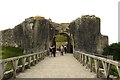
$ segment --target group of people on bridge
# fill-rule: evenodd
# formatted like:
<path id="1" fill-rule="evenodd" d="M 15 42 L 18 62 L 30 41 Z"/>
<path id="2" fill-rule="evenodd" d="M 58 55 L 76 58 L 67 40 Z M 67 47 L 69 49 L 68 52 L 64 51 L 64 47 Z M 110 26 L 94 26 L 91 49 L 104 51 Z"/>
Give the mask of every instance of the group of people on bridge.
<path id="1" fill-rule="evenodd" d="M 55 57 L 56 57 L 56 48 L 54 45 L 51 45 L 49 48 L 49 49 L 50 54 L 48 55 Z M 62 45 L 58 48 L 57 52 L 58 50 L 60 52 L 63 57 L 64 53 L 66 54 L 67 50 L 66 46 Z"/>

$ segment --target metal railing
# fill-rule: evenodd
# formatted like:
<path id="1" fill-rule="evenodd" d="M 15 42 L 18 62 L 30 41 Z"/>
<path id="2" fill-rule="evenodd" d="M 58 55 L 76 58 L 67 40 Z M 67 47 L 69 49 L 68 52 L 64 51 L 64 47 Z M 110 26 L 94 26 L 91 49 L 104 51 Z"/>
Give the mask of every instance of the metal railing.
<path id="1" fill-rule="evenodd" d="M 0 65 L 2 66 L 0 70 L 1 71 L 0 74 L 0 79 L 6 78 L 4 79 L 8 78 L 13 77 L 11 78 L 16 78 L 17 73 L 20 72 L 24 72 L 26 68 L 27 70 L 27 68 L 30 69 L 30 67 L 35 65 L 36 64 L 40 61 L 44 59 L 45 57 L 46 55 L 47 57 L 47 50 L 45 51 L 39 52 L 37 53 L 29 54 L 21 56 L 9 58 L 0 60 Z M 5 69 L 9 66 L 7 65 L 8 63 L 11 67 L 11 69 L 9 70 Z M 11 75 L 12 73 L 12 77 Z"/>
<path id="2" fill-rule="evenodd" d="M 74 51 L 74 54 L 73 54 L 76 59 L 81 62 L 83 66 L 87 66 L 85 67 L 90 69 L 90 72 L 95 72 L 96 73 L 96 77 L 101 77 L 102 74 L 102 77 L 107 78 L 111 78 L 109 77 L 114 78 L 116 77 L 110 74 L 112 73 L 110 73 L 112 68 L 110 67 L 115 66 L 116 67 L 119 78 L 120 76 L 120 63 L 116 61 L 109 59 L 101 57 L 100 57 L 94 55 L 88 54 L 78 51 Z"/>

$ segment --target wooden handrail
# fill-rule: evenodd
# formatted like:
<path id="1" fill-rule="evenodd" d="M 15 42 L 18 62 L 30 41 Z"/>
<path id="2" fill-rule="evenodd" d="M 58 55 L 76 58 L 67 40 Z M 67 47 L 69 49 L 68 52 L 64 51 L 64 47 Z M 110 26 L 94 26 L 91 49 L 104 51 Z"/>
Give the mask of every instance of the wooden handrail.
<path id="1" fill-rule="evenodd" d="M 74 57 L 84 65 L 82 66 L 86 65 L 88 67 L 89 65 L 90 71 L 93 71 L 93 66 L 95 70 L 94 72 L 96 72 L 97 76 L 97 77 L 101 77 L 100 76 L 101 69 L 103 72 L 101 73 L 103 73 L 105 78 L 109 78 L 110 74 L 111 67 L 113 64 L 116 68 L 118 72 L 119 78 L 120 76 L 120 63 L 116 61 L 109 59 L 97 56 L 91 54 L 87 54 L 83 52 L 78 51 L 74 51 Z M 101 61 L 103 68 L 99 67 L 101 66 L 100 63 Z"/>
<path id="2" fill-rule="evenodd" d="M 2 72 L 0 72 L 0 79 L 4 78 L 5 76 L 6 75 L 10 73 L 12 70 L 13 76 L 13 78 L 16 78 L 17 70 L 18 69 L 21 67 L 23 69 L 20 71 L 24 71 L 25 70 L 25 66 L 28 65 L 29 69 L 32 64 L 34 65 L 38 63 L 40 61 L 44 59 L 47 54 L 47 50 L 46 50 L 41 52 L 30 54 L 24 55 L 10 58 L 0 60 L 0 64 L 2 67 Z M 7 64 L 10 63 L 11 61 L 12 69 L 8 71 L 6 71 Z M 18 66 L 18 64 L 21 59 L 21 65 Z"/>

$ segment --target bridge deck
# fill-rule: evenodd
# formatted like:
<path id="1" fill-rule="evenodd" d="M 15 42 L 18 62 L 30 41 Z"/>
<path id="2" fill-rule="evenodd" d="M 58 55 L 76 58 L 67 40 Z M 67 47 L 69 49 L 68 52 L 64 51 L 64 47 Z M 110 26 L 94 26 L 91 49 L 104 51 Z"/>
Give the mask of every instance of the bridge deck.
<path id="1" fill-rule="evenodd" d="M 40 62 L 36 65 L 31 67 L 31 69 L 27 69 L 25 72 L 21 73 L 16 77 L 18 78 L 95 78 L 95 73 L 92 73 L 78 62 L 73 56 L 73 54 L 65 54 L 64 56 L 60 56 L 59 52 L 58 54 L 57 52 L 57 57 L 47 57 L 42 61 Z"/>

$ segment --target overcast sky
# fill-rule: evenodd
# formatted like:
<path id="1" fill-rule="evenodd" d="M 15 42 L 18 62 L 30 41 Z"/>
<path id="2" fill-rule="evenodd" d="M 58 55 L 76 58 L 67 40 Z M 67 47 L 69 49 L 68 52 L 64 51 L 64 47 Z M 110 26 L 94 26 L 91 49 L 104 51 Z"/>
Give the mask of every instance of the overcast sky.
<path id="1" fill-rule="evenodd" d="M 33 16 L 39 15 L 44 17 L 48 19 L 49 18 L 53 19 L 52 20 L 52 21 L 60 23 L 70 22 L 75 19 L 82 16 L 83 15 L 96 15 L 96 16 L 101 18 L 101 33 L 104 35 L 108 35 L 109 37 L 109 41 L 110 45 L 112 43 L 118 42 L 118 1 L 120 0 L 1 0 L 0 3 L 0 30 L 9 29 L 7 28 L 12 28 L 16 25 L 20 23 L 26 19 L 24 18 L 27 18 Z"/>

